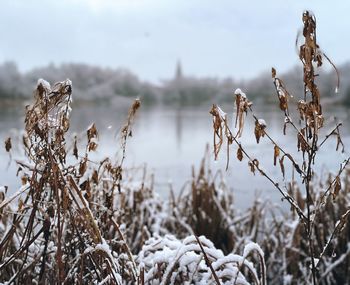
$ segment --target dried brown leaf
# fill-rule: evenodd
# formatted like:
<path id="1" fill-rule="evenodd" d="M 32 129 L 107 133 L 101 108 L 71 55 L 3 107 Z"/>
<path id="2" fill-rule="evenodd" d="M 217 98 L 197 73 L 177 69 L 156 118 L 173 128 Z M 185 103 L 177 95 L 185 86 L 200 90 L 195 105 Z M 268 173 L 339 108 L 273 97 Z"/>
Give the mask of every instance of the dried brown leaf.
<path id="1" fill-rule="evenodd" d="M 284 157 L 283 155 L 281 159 L 279 159 L 280 168 L 283 176 L 283 180 L 285 177 L 285 172 L 284 161 Z"/>
<path id="2" fill-rule="evenodd" d="M 80 162 L 79 169 L 79 175 L 82 176 L 83 176 L 87 169 L 87 159 L 86 157 Z"/>
<path id="3" fill-rule="evenodd" d="M 94 170 L 91 178 L 93 182 L 93 183 L 98 184 L 98 172 L 95 170 Z"/>
<path id="4" fill-rule="evenodd" d="M 339 193 L 341 189 L 341 181 L 339 176 L 337 176 L 335 182 L 334 187 L 334 191 L 332 192 L 333 202 Z"/>
<path id="5" fill-rule="evenodd" d="M 272 78 L 275 78 L 276 76 L 276 69 L 272 67 Z"/>
<path id="6" fill-rule="evenodd" d="M 24 174 L 21 178 L 21 184 L 23 185 L 27 184 L 28 180 L 28 177 L 25 175 Z"/>
<path id="7" fill-rule="evenodd" d="M 92 141 L 88 144 L 88 151 L 95 151 L 97 149 L 98 145 L 96 142 Z"/>
<path id="8" fill-rule="evenodd" d="M 11 138 L 10 137 L 6 139 L 5 142 L 5 148 L 8 153 L 10 151 L 12 147 Z"/>
<path id="9" fill-rule="evenodd" d="M 75 135 L 74 140 L 73 151 L 73 155 L 77 158 L 75 159 L 78 159 L 78 153 L 77 142 L 77 138 Z"/>
<path id="10" fill-rule="evenodd" d="M 250 170 L 255 176 L 255 166 L 253 162 L 251 161 L 249 161 L 248 164 L 249 168 L 250 166 Z"/>
<path id="11" fill-rule="evenodd" d="M 256 139 L 257 143 L 259 143 L 261 137 L 264 137 L 265 133 L 266 124 L 264 120 L 256 120 L 255 123 L 255 127 L 254 132 Z"/>
<path id="12" fill-rule="evenodd" d="M 276 144 L 274 147 L 274 166 L 276 166 L 277 157 L 280 155 L 280 150 L 278 146 Z"/>
<path id="13" fill-rule="evenodd" d="M 240 161 L 242 161 L 243 157 L 243 153 L 241 147 L 238 147 L 237 152 L 237 159 Z"/>
<path id="14" fill-rule="evenodd" d="M 87 133 L 87 137 L 89 142 L 92 140 L 90 139 L 96 138 L 98 137 L 98 133 L 95 123 L 94 123 L 88 128 Z"/>

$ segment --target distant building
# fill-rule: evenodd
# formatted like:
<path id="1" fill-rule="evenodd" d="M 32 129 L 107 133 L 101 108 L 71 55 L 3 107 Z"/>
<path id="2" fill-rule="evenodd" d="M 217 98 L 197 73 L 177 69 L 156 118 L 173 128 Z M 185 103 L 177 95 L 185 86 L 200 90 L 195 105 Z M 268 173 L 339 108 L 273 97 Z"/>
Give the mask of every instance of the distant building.
<path id="1" fill-rule="evenodd" d="M 177 62 L 175 74 L 175 81 L 179 81 L 182 80 L 183 76 L 181 61 L 179 59 Z"/>

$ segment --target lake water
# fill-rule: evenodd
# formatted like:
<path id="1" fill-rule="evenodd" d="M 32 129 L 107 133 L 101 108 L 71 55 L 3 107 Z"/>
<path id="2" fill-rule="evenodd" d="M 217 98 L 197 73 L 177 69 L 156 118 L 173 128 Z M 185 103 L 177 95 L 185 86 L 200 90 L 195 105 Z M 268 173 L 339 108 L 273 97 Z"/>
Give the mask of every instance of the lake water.
<path id="1" fill-rule="evenodd" d="M 209 143 L 211 153 L 213 137 L 212 119 L 209 113 L 210 105 L 194 109 L 183 108 L 142 107 L 137 115 L 132 138 L 128 141 L 127 150 L 126 167 L 139 167 L 146 163 L 149 172 L 154 174 L 156 191 L 163 196 L 168 196 L 170 184 L 176 193 L 190 179 L 193 164 L 197 170 L 204 155 L 206 144 Z M 70 135 L 77 133 L 84 137 L 86 128 L 95 121 L 100 134 L 100 146 L 94 157 L 99 158 L 114 154 L 118 150 L 119 142 L 116 136 L 127 115 L 127 108 L 110 105 L 101 105 L 97 106 L 74 106 L 71 118 Z M 270 199 L 275 202 L 279 202 L 280 195 L 267 180 L 258 174 L 254 176 L 249 170 L 246 159 L 239 163 L 236 158 L 236 148 L 233 144 L 231 148 L 231 156 L 229 169 L 225 172 L 226 157 L 224 148 L 218 162 L 214 162 L 212 155 L 209 162 L 213 171 L 221 170 L 228 186 L 234 190 L 237 206 L 243 208 L 249 206 L 257 192 L 262 197 Z M 262 167 L 283 186 L 284 182 L 281 176 L 279 166 L 273 167 L 273 146 L 266 138 L 262 138 L 258 146 L 255 141 L 253 119 L 248 115 L 244 132 L 241 139 L 242 144 L 251 155 L 258 158 Z M 256 114 L 267 122 L 267 131 L 280 145 L 284 145 L 286 150 L 295 155 L 297 161 L 301 162 L 301 154 L 296 151 L 295 134 L 291 128 L 287 129 L 287 136 L 282 135 L 283 121 L 282 113 L 276 111 L 276 105 L 257 109 Z M 23 108 L 2 107 L 0 117 L 0 138 L 3 142 L 8 136 L 15 138 L 23 127 Z M 336 171 L 346 155 L 335 151 L 336 142 L 335 138 L 331 138 L 327 144 L 322 147 L 316 167 L 321 175 L 329 171 Z M 346 109 L 325 107 L 326 126 L 324 134 L 331 130 L 337 121 L 343 121 L 342 136 L 345 145 L 350 145 L 350 130 L 349 113 Z M 9 186 L 11 193 L 19 186 L 18 178 L 15 177 L 16 167 L 14 161 L 8 167 L 9 157 L 4 148 L 0 148 L 0 184 Z M 233 111 L 232 106 L 223 107 L 229 114 Z M 12 156 L 16 158 L 20 157 L 15 148 Z M 292 172 L 287 170 L 287 178 L 291 177 Z"/>

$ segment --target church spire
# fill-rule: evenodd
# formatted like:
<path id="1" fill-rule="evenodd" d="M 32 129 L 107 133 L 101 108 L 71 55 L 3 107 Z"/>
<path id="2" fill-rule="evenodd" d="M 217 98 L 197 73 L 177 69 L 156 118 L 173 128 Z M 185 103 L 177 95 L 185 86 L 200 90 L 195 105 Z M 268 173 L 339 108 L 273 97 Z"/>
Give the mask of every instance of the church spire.
<path id="1" fill-rule="evenodd" d="M 179 59 L 177 62 L 176 68 L 175 79 L 177 80 L 181 80 L 183 76 L 182 69 L 181 61 Z"/>

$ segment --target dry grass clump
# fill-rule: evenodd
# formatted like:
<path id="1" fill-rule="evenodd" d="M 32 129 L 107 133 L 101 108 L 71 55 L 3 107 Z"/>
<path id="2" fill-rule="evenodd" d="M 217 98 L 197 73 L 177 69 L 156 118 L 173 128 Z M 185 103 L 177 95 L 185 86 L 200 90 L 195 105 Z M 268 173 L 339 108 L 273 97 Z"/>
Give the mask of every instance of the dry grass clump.
<path id="1" fill-rule="evenodd" d="M 146 240 L 147 240 L 154 235 L 160 235 L 162 236 L 169 233 L 166 226 L 167 217 L 166 205 L 154 191 L 152 183 L 146 175 L 146 169 L 144 168 L 144 173 L 141 181 L 132 181 L 128 180 L 124 183 L 123 190 L 117 199 L 114 207 L 117 209 L 116 221 L 120 224 L 123 230 L 125 238 L 133 253 L 136 254 L 140 251 Z"/>
<path id="2" fill-rule="evenodd" d="M 89 153 L 96 150 L 98 134 L 94 124 L 87 131 L 87 146 L 83 155 L 79 157 L 76 142 L 72 154 L 76 159 L 76 163 L 67 164 L 67 151 L 65 135 L 69 128 L 69 118 L 72 86 L 69 80 L 55 84 L 52 88 L 49 83 L 39 80 L 35 95 L 35 103 L 27 107 L 25 122 L 26 134 L 22 140 L 29 162 L 18 162 L 19 167 L 18 172 L 22 177 L 23 187 L 13 197 L 3 200 L 0 206 L 2 229 L 0 233 L 1 240 L 0 261 L 0 282 L 19 283 L 92 283 L 96 281 L 121 284 L 123 276 L 136 279 L 136 270 L 135 265 L 127 249 L 118 245 L 121 239 L 118 226 L 113 219 L 114 209 L 115 189 L 119 189 L 122 176 L 122 162 L 114 163 L 107 159 L 100 163 L 97 168 L 89 159 Z M 139 105 L 137 100 L 132 107 L 125 129 L 129 131 L 132 120 Z M 19 195 L 17 209 L 8 204 Z M 125 149 L 127 135 L 124 135 L 122 148 Z M 119 252 L 114 251 L 113 247 L 119 247 Z M 121 252 L 127 253 L 116 255 Z"/>
<path id="3" fill-rule="evenodd" d="M 176 199 L 170 199 L 170 204 L 169 206 L 171 214 L 174 218 L 175 223 L 170 227 L 169 231 L 183 237 L 189 234 L 203 235 L 212 241 L 216 247 L 221 249 L 225 253 L 236 252 L 240 252 L 246 243 L 257 240 L 259 225 L 264 215 L 265 211 L 264 205 L 258 200 L 247 210 L 243 214 L 235 209 L 233 192 L 227 186 L 222 176 L 222 172 L 213 173 L 208 165 L 209 156 L 207 150 L 197 173 L 193 170 L 193 176 L 191 182 L 179 195 Z"/>
<path id="4" fill-rule="evenodd" d="M 185 204 L 183 198 L 167 203 L 162 202 L 153 191 L 152 181 L 147 178 L 145 170 L 138 181 L 123 169 L 127 140 L 132 134 L 132 126 L 136 112 L 141 105 L 137 99 L 131 107 L 126 123 L 121 132 L 120 158 L 106 158 L 99 162 L 93 161 L 89 155 L 99 147 L 97 127 L 93 124 L 86 130 L 86 146 L 80 149 L 76 136 L 70 147 L 66 141 L 69 124 L 70 105 L 72 97 L 72 83 L 68 80 L 58 83 L 52 87 L 45 80 L 39 80 L 35 93 L 35 102 L 26 108 L 25 127 L 26 132 L 22 142 L 28 161 L 17 161 L 19 174 L 23 185 L 13 196 L 7 197 L 5 187 L 0 190 L 0 283 L 13 284 L 144 284 L 149 281 L 153 284 L 183 284 L 184 279 L 191 283 L 202 282 L 230 283 L 245 284 L 250 280 L 264 284 L 266 275 L 263 254 L 259 247 L 251 244 L 241 256 L 231 254 L 226 256 L 206 238 L 192 235 L 195 231 L 200 235 L 211 233 L 203 231 L 204 221 L 191 220 L 181 212 Z M 232 201 L 228 196 L 218 196 L 214 186 L 207 188 L 205 174 L 203 169 L 196 182 L 192 184 L 193 194 L 198 196 L 191 206 L 199 219 L 201 208 L 207 207 L 207 213 L 218 215 L 217 220 L 232 213 L 227 213 Z M 251 251 L 257 251 L 257 264 L 261 264 L 260 276 L 246 259 Z M 210 196 L 215 199 L 202 206 L 199 200 Z M 5 142 L 6 151 L 11 151 L 11 139 Z M 224 248 L 226 241 L 219 241 L 217 245 Z M 211 204 L 214 200 L 220 202 L 220 207 Z M 164 258 L 162 263 L 153 263 L 160 258 Z M 176 234 L 177 238 L 169 236 L 170 232 Z M 215 239 L 215 231 L 209 236 Z M 160 249 L 157 245 L 158 241 L 163 245 Z M 166 246 L 173 250 L 170 255 Z M 221 231 L 222 225 L 214 230 Z M 211 213 L 208 209 L 218 209 Z"/>

